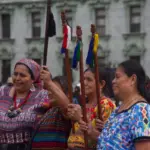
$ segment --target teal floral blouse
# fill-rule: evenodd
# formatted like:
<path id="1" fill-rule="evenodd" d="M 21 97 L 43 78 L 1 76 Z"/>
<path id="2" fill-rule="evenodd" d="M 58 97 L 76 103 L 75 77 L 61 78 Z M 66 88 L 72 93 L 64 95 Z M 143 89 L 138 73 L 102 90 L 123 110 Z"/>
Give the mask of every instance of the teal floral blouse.
<path id="1" fill-rule="evenodd" d="M 140 102 L 135 104 L 127 110 L 126 110 L 122 112 L 118 113 L 118 108 L 113 112 L 105 125 L 105 126 L 101 134 L 98 139 L 97 150 L 135 150 L 135 145 L 133 144 L 137 141 L 142 140 L 150 140 L 150 105 L 146 103 L 142 102 Z"/>

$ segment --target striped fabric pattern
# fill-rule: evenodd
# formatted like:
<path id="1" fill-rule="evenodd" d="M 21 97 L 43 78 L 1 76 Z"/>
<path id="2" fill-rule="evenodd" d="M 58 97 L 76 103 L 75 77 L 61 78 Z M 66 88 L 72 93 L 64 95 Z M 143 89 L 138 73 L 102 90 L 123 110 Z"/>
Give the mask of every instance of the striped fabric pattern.
<path id="1" fill-rule="evenodd" d="M 51 150 L 51 149 L 55 150 L 59 149 L 59 150 L 63 149 L 63 150 L 67 148 L 67 142 L 69 135 L 71 127 L 71 123 L 70 120 L 67 120 L 63 117 L 61 109 L 58 107 L 54 107 L 49 110 L 46 115 L 47 115 L 46 118 L 41 125 L 34 139 L 34 141 L 32 145 L 32 149 L 35 150 Z"/>

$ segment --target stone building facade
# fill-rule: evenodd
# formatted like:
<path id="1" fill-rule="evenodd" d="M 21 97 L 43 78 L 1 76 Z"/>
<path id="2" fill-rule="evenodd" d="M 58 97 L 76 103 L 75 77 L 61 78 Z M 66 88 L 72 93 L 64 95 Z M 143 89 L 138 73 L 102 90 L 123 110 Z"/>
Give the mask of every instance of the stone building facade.
<path id="1" fill-rule="evenodd" d="M 54 76 L 64 74 L 64 57 L 60 53 L 62 38 L 62 31 L 60 15 L 61 10 L 66 10 L 68 21 L 72 28 L 72 39 L 69 54 L 71 59 L 72 57 L 76 41 L 75 32 L 76 25 L 81 25 L 83 30 L 84 56 L 84 60 L 86 57 L 89 43 L 91 35 L 90 30 L 90 24 L 93 23 L 97 25 L 97 31 L 100 35 L 100 41 L 98 54 L 100 65 L 104 65 L 114 68 L 122 61 L 128 59 L 134 59 L 140 62 L 144 67 L 148 75 L 150 75 L 150 41 L 149 43 L 150 35 L 150 0 L 52 0 L 52 11 L 55 18 L 57 31 L 56 36 L 49 39 L 48 58 L 47 65 Z M 8 76 L 10 76 L 13 72 L 13 68 L 17 60 L 26 57 L 34 59 L 39 63 L 42 63 L 43 56 L 46 15 L 46 0 L 1 0 L 0 3 L 0 80 L 5 82 Z M 74 83 L 78 82 L 79 76 L 77 71 L 73 71 L 73 77 Z"/>

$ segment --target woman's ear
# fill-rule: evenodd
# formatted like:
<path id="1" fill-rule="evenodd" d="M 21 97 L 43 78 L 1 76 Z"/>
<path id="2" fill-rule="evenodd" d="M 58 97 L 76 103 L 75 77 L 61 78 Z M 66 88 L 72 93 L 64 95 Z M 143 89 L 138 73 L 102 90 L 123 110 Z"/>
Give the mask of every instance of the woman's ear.
<path id="1" fill-rule="evenodd" d="M 100 89 L 103 89 L 106 84 L 105 80 L 102 80 L 99 85 L 100 85 Z"/>
<path id="2" fill-rule="evenodd" d="M 131 85 L 135 85 L 135 84 L 137 81 L 137 77 L 134 73 L 131 77 Z"/>

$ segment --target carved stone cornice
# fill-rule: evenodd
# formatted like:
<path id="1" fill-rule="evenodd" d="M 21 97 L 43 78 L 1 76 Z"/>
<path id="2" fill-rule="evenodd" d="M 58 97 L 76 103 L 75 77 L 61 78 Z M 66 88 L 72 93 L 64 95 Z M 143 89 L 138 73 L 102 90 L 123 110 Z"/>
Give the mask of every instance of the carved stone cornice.
<path id="1" fill-rule="evenodd" d="M 105 41 L 109 41 L 111 37 L 111 35 L 101 35 L 100 38 L 101 39 Z"/>
<path id="2" fill-rule="evenodd" d="M 26 38 L 25 40 L 27 44 L 28 50 L 26 53 L 26 56 L 29 58 L 40 58 L 40 60 L 43 56 L 43 52 L 42 51 L 44 47 L 44 38 Z"/>
<path id="3" fill-rule="evenodd" d="M 15 55 L 16 54 L 12 51 L 7 50 L 6 48 L 2 48 L 2 50 L 0 47 L 0 60 L 6 59 L 4 60 L 9 59 L 13 59 Z"/>
<path id="4" fill-rule="evenodd" d="M 103 35 L 99 36 L 100 40 L 102 40 L 108 42 L 110 40 L 111 36 L 112 35 Z M 91 35 L 90 34 L 89 39 L 91 39 Z"/>
<path id="5" fill-rule="evenodd" d="M 44 42 L 44 38 L 27 38 L 25 39 L 27 43 L 27 44 L 31 44 L 33 42 L 38 42 L 36 43 L 43 44 Z"/>
<path id="6" fill-rule="evenodd" d="M 7 38 L 9 39 L 5 38 L 4 39 L 0 39 L 0 44 L 4 43 L 9 44 L 14 44 L 15 40 L 16 39 L 11 39 Z"/>
<path id="7" fill-rule="evenodd" d="M 107 49 L 103 48 L 100 44 L 98 48 L 98 53 L 97 53 L 99 58 L 107 58 L 108 57 L 110 53 L 110 49 Z"/>
<path id="8" fill-rule="evenodd" d="M 32 2 L 24 4 L 24 6 L 26 9 L 31 11 L 37 9 L 45 9 L 46 5 L 45 1 L 39 1 L 41 2 L 37 1 L 39 2 Z"/>
<path id="9" fill-rule="evenodd" d="M 31 47 L 33 48 L 28 48 L 28 52 L 27 50 L 26 55 L 28 58 L 37 59 L 42 59 L 43 57 L 43 52 L 39 50 L 36 46 Z"/>
<path id="10" fill-rule="evenodd" d="M 143 56 L 146 51 L 146 48 L 143 46 L 139 47 L 141 46 L 137 46 L 137 44 L 133 43 L 135 44 L 131 44 L 127 46 L 123 49 L 124 54 L 126 57 L 131 56 Z"/>
<path id="11" fill-rule="evenodd" d="M 56 39 L 58 43 L 62 42 L 63 38 L 63 36 L 57 36 Z M 71 42 L 76 42 L 76 37 L 74 35 L 71 39 Z"/>
<path id="12" fill-rule="evenodd" d="M 29 0 L 25 0 L 15 1 L 16 0 L 9 2 L 1 2 L 0 0 L 0 4 L 2 4 L 9 5 L 7 4 L 13 5 L 24 6 L 22 5 L 28 4 L 37 3 L 35 4 L 40 3 L 47 4 L 47 0 L 35 0 L 37 1 L 33 0 L 35 1 Z M 51 0 L 51 5 L 52 5 L 60 1 L 61 0 Z"/>
<path id="13" fill-rule="evenodd" d="M 127 39 L 134 37 L 132 38 L 136 37 L 139 37 L 140 39 L 144 39 L 146 35 L 146 33 L 125 33 L 127 34 L 123 34 L 124 39 L 127 40 L 129 40 Z"/>
<path id="14" fill-rule="evenodd" d="M 145 0 L 124 0 L 124 3 L 129 6 L 134 5 L 144 5 L 145 4 Z"/>
<path id="15" fill-rule="evenodd" d="M 15 56 L 14 49 L 13 45 L 14 45 L 15 40 L 13 39 L 0 39 L 0 59 L 11 59 Z"/>
<path id="16" fill-rule="evenodd" d="M 89 3 L 90 7 L 99 8 L 100 7 L 104 7 L 108 8 L 109 4 L 110 6 L 111 0 L 89 0 L 88 5 Z"/>
<path id="17" fill-rule="evenodd" d="M 73 1 L 69 0 L 71 1 L 66 0 L 68 1 L 64 0 L 63 2 L 60 2 L 56 4 L 56 8 L 57 8 L 59 15 L 61 11 L 64 10 L 71 10 L 72 12 L 68 15 L 72 16 L 72 19 L 75 15 L 76 10 L 78 3 L 79 2 L 72 0 Z"/>
<path id="18" fill-rule="evenodd" d="M 0 2 L 0 14 L 3 13 L 8 13 L 12 14 L 14 11 L 15 7 L 13 5 L 9 4 L 1 4 Z"/>
<path id="19" fill-rule="evenodd" d="M 56 39 L 58 43 L 62 42 L 63 38 L 63 36 L 57 36 Z"/>

